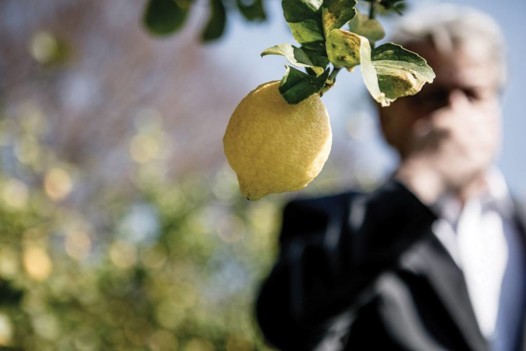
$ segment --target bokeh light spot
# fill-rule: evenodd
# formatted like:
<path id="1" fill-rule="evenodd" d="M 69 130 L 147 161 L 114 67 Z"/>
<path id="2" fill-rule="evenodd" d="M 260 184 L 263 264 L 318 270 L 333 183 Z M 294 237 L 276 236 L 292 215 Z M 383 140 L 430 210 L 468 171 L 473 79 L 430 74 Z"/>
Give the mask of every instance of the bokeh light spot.
<path id="1" fill-rule="evenodd" d="M 13 325 L 10 319 L 7 315 L 1 314 L 0 315 L 0 345 L 3 346 L 7 346 L 11 344 L 12 339 L 14 330 Z"/>
<path id="2" fill-rule="evenodd" d="M 184 320 L 185 316 L 184 310 L 180 308 L 177 304 L 172 301 L 168 300 L 163 300 L 155 307 L 155 318 L 159 324 L 165 328 L 170 329 L 174 329 Z"/>
<path id="3" fill-rule="evenodd" d="M 245 338 L 235 335 L 230 335 L 227 337 L 226 344 L 226 351 L 249 351 L 253 350 L 253 345 L 251 341 Z"/>
<path id="4" fill-rule="evenodd" d="M 38 334 L 42 337 L 49 340 L 54 340 L 58 338 L 60 334 L 60 326 L 58 321 L 56 317 L 52 314 L 46 313 L 41 314 L 34 315 L 33 322 L 33 326 Z"/>
<path id="5" fill-rule="evenodd" d="M 214 347 L 212 343 L 209 341 L 205 339 L 198 338 L 194 338 L 189 340 L 186 344 L 184 348 L 184 351 L 214 351 Z"/>
<path id="6" fill-rule="evenodd" d="M 51 274 L 52 270 L 52 263 L 45 249 L 37 246 L 28 246 L 24 249 L 23 256 L 23 265 L 25 270 L 29 276 L 35 280 L 40 281 L 44 280 Z"/>
<path id="7" fill-rule="evenodd" d="M 63 200 L 65 198 L 69 195 L 73 188 L 73 183 L 72 179 L 70 175 L 65 169 L 56 167 L 49 170 L 45 176 L 44 181 L 44 188 L 46 193 L 50 199 L 57 201 Z"/>
<path id="8" fill-rule="evenodd" d="M 111 245 L 109 254 L 111 260 L 113 264 L 119 268 L 123 269 L 127 269 L 132 267 L 136 264 L 137 260 L 137 251 L 136 247 L 132 244 L 127 242 L 121 241 L 116 241 Z"/>
<path id="9" fill-rule="evenodd" d="M 20 210 L 24 208 L 27 204 L 29 197 L 29 192 L 27 187 L 22 181 L 15 179 L 8 179 L 4 184 L 2 191 L 2 197 L 4 202 L 11 208 Z"/>
<path id="10" fill-rule="evenodd" d="M 75 230 L 68 233 L 65 239 L 65 251 L 69 256 L 78 260 L 82 260 L 86 258 L 89 254 L 91 250 L 92 246 L 92 242 L 89 236 L 86 232 L 79 230 Z"/>
<path id="11" fill-rule="evenodd" d="M 178 340 L 174 334 L 166 330 L 156 330 L 152 335 L 149 341 L 149 345 L 152 351 L 176 351 L 178 348 Z"/>
<path id="12" fill-rule="evenodd" d="M 144 266 L 149 269 L 157 269 L 162 268 L 166 261 L 167 261 L 167 257 L 166 250 L 160 246 L 155 246 L 147 249 L 142 253 L 141 257 L 141 261 Z"/>
<path id="13" fill-rule="evenodd" d="M 239 217 L 232 215 L 230 216 L 226 215 L 221 218 L 218 223 L 217 228 L 217 234 L 224 242 L 229 243 L 235 243 L 241 240 L 244 236 L 245 230 L 244 225 L 242 221 Z"/>
<path id="14" fill-rule="evenodd" d="M 18 257 L 17 253 L 12 248 L 8 247 L 0 248 L 0 275 L 4 278 L 14 277 L 18 274 L 19 270 Z"/>
<path id="15" fill-rule="evenodd" d="M 32 39 L 30 45 L 30 52 L 34 59 L 40 63 L 45 64 L 51 62 L 56 56 L 59 49 L 58 43 L 55 37 L 49 32 L 42 31 L 35 34 Z"/>
<path id="16" fill-rule="evenodd" d="M 30 165 L 34 165 L 38 160 L 40 153 L 40 148 L 38 144 L 35 139 L 31 138 L 24 138 L 19 141 L 15 146 L 15 153 L 18 160 L 22 163 Z"/>
<path id="17" fill-rule="evenodd" d="M 132 158 L 135 162 L 140 163 L 145 163 L 156 159 L 160 156 L 161 148 L 159 140 L 152 135 L 148 134 L 139 133 L 133 137 L 130 143 L 129 151 Z"/>

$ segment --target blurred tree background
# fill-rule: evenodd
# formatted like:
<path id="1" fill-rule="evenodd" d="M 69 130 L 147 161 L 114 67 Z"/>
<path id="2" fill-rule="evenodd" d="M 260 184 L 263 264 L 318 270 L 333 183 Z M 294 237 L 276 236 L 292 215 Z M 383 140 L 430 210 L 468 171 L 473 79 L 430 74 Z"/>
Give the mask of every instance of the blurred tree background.
<path id="1" fill-rule="evenodd" d="M 277 195 L 252 203 L 240 197 L 234 173 L 227 167 L 220 142 L 228 119 L 239 98 L 249 90 L 240 77 L 230 72 L 204 49 L 192 29 L 202 28 L 202 20 L 188 23 L 189 30 L 165 41 L 152 38 L 141 24 L 146 1 L 6 0 L 0 1 L 0 200 L 0 350 L 125 350 L 244 351 L 265 349 L 253 321 L 253 300 L 259 283 L 275 256 L 275 241 L 280 208 L 287 195 Z M 310 188 L 314 190 L 334 186 L 333 170 L 340 161 L 336 152 L 322 175 Z"/>
<path id="2" fill-rule="evenodd" d="M 275 205 L 268 201 L 249 203 L 239 197 L 235 177 L 226 169 L 221 148 L 217 147 L 235 97 L 220 87 L 227 75 L 189 36 L 166 42 L 153 41 L 140 25 L 144 3 L 137 1 L 89 1 L 59 0 L 42 2 L 10 0 L 0 2 L 0 169 L 0 345 L 9 350 L 253 350 L 261 348 L 252 319 L 252 297 L 272 253 L 272 233 L 275 221 Z"/>

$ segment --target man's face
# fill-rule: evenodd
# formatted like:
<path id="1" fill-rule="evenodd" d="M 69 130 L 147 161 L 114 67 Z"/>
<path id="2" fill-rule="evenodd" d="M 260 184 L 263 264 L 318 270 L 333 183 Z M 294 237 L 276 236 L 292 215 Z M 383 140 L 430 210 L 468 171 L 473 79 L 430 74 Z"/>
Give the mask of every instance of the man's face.
<path id="1" fill-rule="evenodd" d="M 463 115 L 467 113 L 478 115 L 481 123 L 491 126 L 489 139 L 494 139 L 494 155 L 497 151 L 500 141 L 500 108 L 497 71 L 494 64 L 481 51 L 480 47 L 459 48 L 447 55 L 441 55 L 429 44 L 422 44 L 417 46 L 408 46 L 409 49 L 418 53 L 425 58 L 436 73 L 436 78 L 432 84 L 426 84 L 420 93 L 414 96 L 401 98 L 394 102 L 391 106 L 380 109 L 380 114 L 382 130 L 386 139 L 399 153 L 402 159 L 407 158 L 414 149 L 416 129 L 425 124 L 427 128 L 434 128 L 436 119 L 441 118 L 445 115 L 453 116 L 461 121 Z M 462 108 L 457 108 L 458 100 L 462 100 Z"/>

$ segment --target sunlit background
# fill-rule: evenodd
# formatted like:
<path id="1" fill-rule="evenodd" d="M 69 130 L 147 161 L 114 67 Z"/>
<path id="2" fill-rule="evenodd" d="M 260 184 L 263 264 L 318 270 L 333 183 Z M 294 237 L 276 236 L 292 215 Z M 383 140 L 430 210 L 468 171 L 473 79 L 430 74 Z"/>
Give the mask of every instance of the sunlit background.
<path id="1" fill-rule="evenodd" d="M 265 349 L 254 323 L 252 309 L 254 295 L 275 254 L 275 246 L 280 207 L 287 198 L 298 194 L 273 195 L 256 202 L 247 202 L 239 194 L 234 173 L 226 166 L 221 140 L 229 116 L 241 98 L 261 83 L 282 78 L 285 63 L 282 57 L 259 57 L 261 50 L 292 39 L 282 19 L 279 0 L 266 0 L 267 22 L 249 24 L 234 13 L 222 39 L 203 46 L 197 36 L 206 15 L 206 4 L 198 1 L 184 31 L 163 39 L 152 38 L 140 24 L 145 1 L 1 0 L 0 11 L 0 346 L 8 350 L 125 350 L 244 351 Z M 324 96 L 336 136 L 331 156 L 322 174 L 303 193 L 334 191 L 352 185 L 372 187 L 394 166 L 395 159 L 379 138 L 375 119 L 358 74 L 340 73 L 337 86 Z M 526 173 L 524 101 L 526 25 L 523 18 L 526 4 L 521 0 L 503 2 L 466 0 L 457 3 L 471 4 L 495 16 L 510 42 L 510 85 L 503 98 L 505 116 L 503 153 L 499 163 L 517 195 L 526 196 L 526 185 L 521 179 Z M 432 1 L 418 0 L 419 6 Z"/>

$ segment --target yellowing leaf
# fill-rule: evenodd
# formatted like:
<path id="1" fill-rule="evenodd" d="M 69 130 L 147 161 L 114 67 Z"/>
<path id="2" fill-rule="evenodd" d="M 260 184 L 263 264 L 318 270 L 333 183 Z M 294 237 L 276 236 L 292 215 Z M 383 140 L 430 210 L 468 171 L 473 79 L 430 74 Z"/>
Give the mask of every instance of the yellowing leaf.
<path id="1" fill-rule="evenodd" d="M 329 60 L 337 67 L 344 67 L 351 69 L 360 64 L 360 55 L 361 37 L 351 32 L 339 29 L 332 29 L 326 39 L 326 49 Z"/>
<path id="2" fill-rule="evenodd" d="M 339 29 L 346 23 L 354 17 L 356 13 L 355 7 L 356 5 L 356 0 L 325 0 L 322 6 L 322 20 L 324 32 L 326 36 L 334 29 Z"/>
<path id="3" fill-rule="evenodd" d="M 414 67 L 409 63 L 401 62 L 393 65 L 390 61 L 379 61 L 373 63 L 376 69 L 376 71 L 380 88 L 386 95 L 389 98 L 395 99 L 399 97 L 413 95 L 419 92 L 426 81 L 419 79 L 414 72 Z"/>
<path id="4" fill-rule="evenodd" d="M 370 46 L 368 42 L 363 36 L 362 45 L 360 52 L 361 56 L 362 73 L 362 77 L 366 86 L 373 98 L 383 106 L 387 106 L 399 97 L 413 95 L 420 91 L 425 83 L 430 83 L 434 80 L 435 76 L 434 72 L 424 59 L 415 53 L 407 50 L 398 45 L 390 43 L 384 44 L 375 49 L 371 52 Z M 367 45 L 363 42 L 367 41 Z"/>
<path id="5" fill-rule="evenodd" d="M 388 106 L 392 102 L 387 100 L 384 93 L 380 89 L 378 81 L 376 69 L 372 63 L 371 58 L 371 49 L 370 44 L 367 38 L 359 36 L 360 40 L 360 53 L 361 67 L 362 78 L 366 87 L 373 98 L 383 106 Z"/>
<path id="6" fill-rule="evenodd" d="M 371 58 L 377 73 L 380 88 L 390 100 L 405 96 L 413 95 L 419 92 L 425 83 L 430 83 L 435 79 L 435 74 L 432 69 L 422 57 L 398 45 L 391 43 L 386 43 L 373 50 Z"/>

